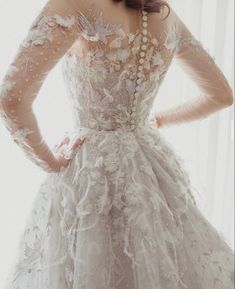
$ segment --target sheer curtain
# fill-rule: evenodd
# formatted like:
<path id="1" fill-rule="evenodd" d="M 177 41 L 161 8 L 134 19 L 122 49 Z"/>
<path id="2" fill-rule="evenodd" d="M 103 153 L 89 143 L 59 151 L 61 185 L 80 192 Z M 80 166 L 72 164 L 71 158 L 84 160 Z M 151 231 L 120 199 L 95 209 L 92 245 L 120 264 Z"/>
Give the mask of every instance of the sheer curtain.
<path id="1" fill-rule="evenodd" d="M 162 130 L 162 132 L 171 143 L 175 150 L 184 160 L 191 177 L 194 190 L 199 205 L 203 213 L 223 235 L 233 247 L 233 238 L 233 140 L 232 130 L 233 118 L 233 109 L 229 108 L 205 120 L 198 122 Z M 17 243 L 24 226 L 25 221 L 40 184 L 43 180 L 45 174 L 28 161 L 20 150 L 12 141 L 6 130 L 0 121 L 0 226 L 1 230 L 0 237 L 0 287 L 3 287 L 6 274 L 16 255 Z M 232 85 L 233 71 L 233 0 L 171 0 L 172 4 L 177 11 L 198 38 L 215 58 Z M 65 90 L 61 74 L 61 67 L 60 62 L 51 73 L 45 82 L 35 103 L 35 111 L 43 134 L 49 145 L 53 146 L 61 137 L 66 130 L 70 130 L 72 122 L 69 103 L 65 96 Z M 0 13 L 1 57 L 0 76 L 1 80 L 3 75 L 14 55 L 18 45 L 38 11 L 44 4 L 45 0 L 32 1 L 0 0 Z M 198 93 L 197 88 L 174 62 L 154 104 L 153 110 L 158 111 L 193 97 Z"/>

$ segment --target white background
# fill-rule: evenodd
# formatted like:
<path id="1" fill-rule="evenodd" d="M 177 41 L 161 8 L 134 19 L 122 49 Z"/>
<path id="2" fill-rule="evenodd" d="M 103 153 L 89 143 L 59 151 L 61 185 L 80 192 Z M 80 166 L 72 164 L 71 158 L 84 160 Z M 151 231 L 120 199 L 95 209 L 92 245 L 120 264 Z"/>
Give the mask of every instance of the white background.
<path id="1" fill-rule="evenodd" d="M 196 197 L 203 213 L 231 245 L 234 246 L 233 233 L 234 222 L 233 187 L 233 144 L 232 125 L 233 115 L 232 106 L 202 121 L 167 129 L 163 132 L 177 152 L 184 160 L 191 177 Z M 24 227 L 24 223 L 40 184 L 46 175 L 27 159 L 22 152 L 11 139 L 8 133 L 0 122 L 0 287 L 3 288 L 5 279 L 10 266 L 14 261 L 20 234 Z M 233 69 L 233 0 L 173 0 L 173 5 L 186 23 L 214 57 L 232 85 Z M 70 130 L 72 122 L 69 105 L 61 74 L 61 67 L 60 62 L 55 69 L 48 76 L 35 102 L 35 111 L 42 132 L 49 145 L 53 146 L 61 137 L 66 130 Z M 0 1 L 0 78 L 2 78 L 16 52 L 18 45 L 22 40 L 35 16 L 46 1 L 40 0 L 35 1 L 25 0 L 18 1 L 14 0 Z M 154 112 L 160 110 L 194 97 L 199 92 L 195 86 L 176 64 L 173 64 L 153 107 Z"/>

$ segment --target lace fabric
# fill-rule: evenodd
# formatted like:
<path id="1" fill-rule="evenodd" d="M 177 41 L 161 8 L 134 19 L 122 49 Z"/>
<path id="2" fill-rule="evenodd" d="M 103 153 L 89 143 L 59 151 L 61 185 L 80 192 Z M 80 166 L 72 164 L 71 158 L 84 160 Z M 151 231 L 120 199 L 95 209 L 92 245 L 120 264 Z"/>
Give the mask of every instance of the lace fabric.
<path id="1" fill-rule="evenodd" d="M 205 289 L 212 285 L 217 288 L 233 289 L 233 252 L 224 239 L 202 215 L 197 208 L 188 176 L 181 161 L 155 127 L 147 125 L 128 132 L 122 128 L 110 131 L 91 129 L 77 131 L 77 138 L 86 135 L 86 141 L 71 162 L 70 166 L 58 176 L 48 176 L 42 184 L 36 198 L 19 246 L 19 254 L 16 265 L 9 275 L 7 288 L 55 288 L 90 289 L 100 288 L 130 289 L 155 288 L 166 289 L 201 288 Z"/>
<path id="2" fill-rule="evenodd" d="M 1 102 L 1 115 L 7 128 L 12 135 L 15 142 L 20 145 L 29 158 L 48 172 L 56 172 L 60 169 L 53 154 L 41 135 L 33 110 L 33 102 L 47 74 L 64 54 L 76 39 L 79 29 L 75 15 L 70 16 L 71 9 L 61 1 L 50 1 L 44 8 L 32 24 L 27 35 L 21 44 L 17 54 L 14 60 L 11 64 L 8 70 L 1 86 L 0 98 Z"/>
<path id="3" fill-rule="evenodd" d="M 197 119 L 208 115 L 232 103 L 232 93 L 227 81 L 217 66 L 213 63 L 211 58 L 182 22 L 173 14 L 162 28 L 163 32 L 158 35 L 153 35 L 151 31 L 153 24 L 143 20 L 144 27 L 139 28 L 134 32 L 125 32 L 120 24 L 106 23 L 102 16 L 102 11 L 95 12 L 93 2 L 84 6 L 84 2 L 75 10 L 73 5 L 67 5 L 62 1 L 50 1 L 34 21 L 13 62 L 10 66 L 5 78 L 1 86 L 1 114 L 15 142 L 20 145 L 28 156 L 38 165 L 49 172 L 58 172 L 60 169 L 52 152 L 43 139 L 32 109 L 33 102 L 47 74 L 66 53 L 67 65 L 75 67 L 76 71 L 71 77 L 75 83 L 89 73 L 89 78 L 79 82 L 81 87 L 90 99 L 94 94 L 93 108 L 82 106 L 81 110 L 76 110 L 74 114 L 79 116 L 78 125 L 91 127 L 88 122 L 93 122 L 91 126 L 111 129 L 131 121 L 133 129 L 136 124 L 145 121 L 148 116 L 151 105 L 174 55 L 183 62 L 183 66 L 202 89 L 204 95 L 173 109 L 158 114 L 162 125 Z M 73 102 L 76 103 L 85 96 L 78 94 L 76 90 Z M 145 98 L 138 99 L 137 95 L 145 92 Z M 84 58 L 84 52 L 89 42 L 89 49 Z M 81 39 L 87 40 L 82 46 Z M 104 84 L 104 88 L 100 87 L 99 83 Z M 72 47 L 73 53 L 67 51 Z M 113 111 L 114 104 L 118 109 Z M 72 88 L 77 88 L 75 84 Z M 149 23 L 150 29 L 147 29 Z"/>
<path id="4" fill-rule="evenodd" d="M 19 255 L 7 282 L 7 289 L 157 289 L 209 289 L 233 289 L 233 253 L 226 241 L 206 220 L 198 210 L 188 175 L 181 160 L 162 136 L 156 126 L 150 122 L 149 115 L 152 104 L 174 57 L 182 59 L 190 75 L 207 81 L 197 82 L 219 110 L 228 102 L 231 96 L 230 88 L 218 67 L 208 60 L 205 50 L 188 31 L 173 10 L 169 17 L 163 21 L 166 11 L 161 15 L 138 11 L 125 10 L 131 21 L 120 23 L 120 16 L 114 12 L 113 2 L 79 1 L 50 0 L 33 23 L 3 81 L 0 94 L 1 114 L 13 138 L 33 161 L 49 173 L 40 188 L 19 245 Z M 67 169 L 60 171 L 53 152 L 43 139 L 32 109 L 33 102 L 46 76 L 59 60 L 63 60 L 63 74 L 74 119 L 74 128 L 65 134 L 69 139 L 69 143 L 61 148 L 61 152 L 72 161 Z M 172 122 L 172 113 L 165 113 L 163 118 L 164 124 L 178 122 L 178 118 L 186 118 L 184 108 Z M 83 137 L 87 139 L 75 154 L 71 149 L 73 141 Z M 193 105 L 196 115 L 205 115 L 201 107 Z M 198 68 L 197 58 L 206 67 Z M 120 6 L 116 6 L 120 13 L 124 13 Z M 212 84 L 216 77 L 216 87 Z M 219 101 L 218 95 L 224 99 Z"/>

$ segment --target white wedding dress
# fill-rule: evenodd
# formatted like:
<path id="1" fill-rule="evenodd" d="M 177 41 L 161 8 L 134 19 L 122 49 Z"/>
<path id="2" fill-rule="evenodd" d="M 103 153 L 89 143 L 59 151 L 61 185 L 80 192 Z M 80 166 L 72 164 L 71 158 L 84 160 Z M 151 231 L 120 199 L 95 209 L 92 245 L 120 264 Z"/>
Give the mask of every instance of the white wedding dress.
<path id="1" fill-rule="evenodd" d="M 7 279 L 6 289 L 232 289 L 234 285 L 234 252 L 224 239 L 204 217 L 198 208 L 191 189 L 190 180 L 181 160 L 162 136 L 156 123 L 151 121 L 150 111 L 155 97 L 173 59 L 177 60 L 201 89 L 203 95 L 158 115 L 162 126 L 200 119 L 232 104 L 232 91 L 224 75 L 207 52 L 191 33 L 172 8 L 168 18 L 166 6 L 160 13 L 126 8 L 120 3 L 104 0 L 50 0 L 36 18 L 3 80 L 0 92 L 0 110 L 2 118 L 13 138 L 29 158 L 48 173 L 37 194 L 19 245 L 19 254 Z M 74 126 L 66 135 L 70 141 L 59 149 L 70 160 L 69 167 L 61 169 L 55 156 L 55 151 L 51 150 L 43 139 L 33 111 L 33 102 L 46 76 L 61 58 L 63 62 L 63 75 L 73 110 Z M 85 140 L 77 151 L 70 150 L 73 142 L 84 136 Z"/>

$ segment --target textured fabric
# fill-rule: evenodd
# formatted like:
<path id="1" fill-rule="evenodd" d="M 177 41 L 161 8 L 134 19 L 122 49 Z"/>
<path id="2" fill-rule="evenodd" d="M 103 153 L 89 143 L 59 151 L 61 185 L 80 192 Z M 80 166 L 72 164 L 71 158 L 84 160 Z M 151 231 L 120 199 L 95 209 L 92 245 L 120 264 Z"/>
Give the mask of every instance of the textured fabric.
<path id="1" fill-rule="evenodd" d="M 211 61 L 209 56 L 172 9 L 168 18 L 164 19 L 167 14 L 166 7 L 160 14 L 127 9 L 121 3 L 115 4 L 111 1 L 78 1 L 50 0 L 38 15 L 2 83 L 0 95 L 2 117 L 14 139 L 22 148 L 28 157 L 48 173 L 37 194 L 19 245 L 19 255 L 9 274 L 6 289 L 184 289 L 232 289 L 234 284 L 233 251 L 223 238 L 203 216 L 197 206 L 188 175 L 184 168 L 183 162 L 163 137 L 155 123 L 151 122 L 150 110 L 155 97 L 174 57 L 181 59 L 206 95 L 207 105 L 190 105 L 190 118 L 196 119 L 221 109 L 232 103 L 231 89 L 219 68 Z M 70 141 L 59 149 L 72 162 L 62 171 L 54 154 L 43 140 L 32 109 L 33 102 L 47 74 L 61 58 L 63 62 L 63 74 L 74 119 L 74 126 L 66 135 Z M 162 114 L 161 122 L 167 124 L 188 119 L 188 105 L 174 113 Z M 86 137 L 79 151 L 73 152 L 71 146 L 77 139 Z"/>

